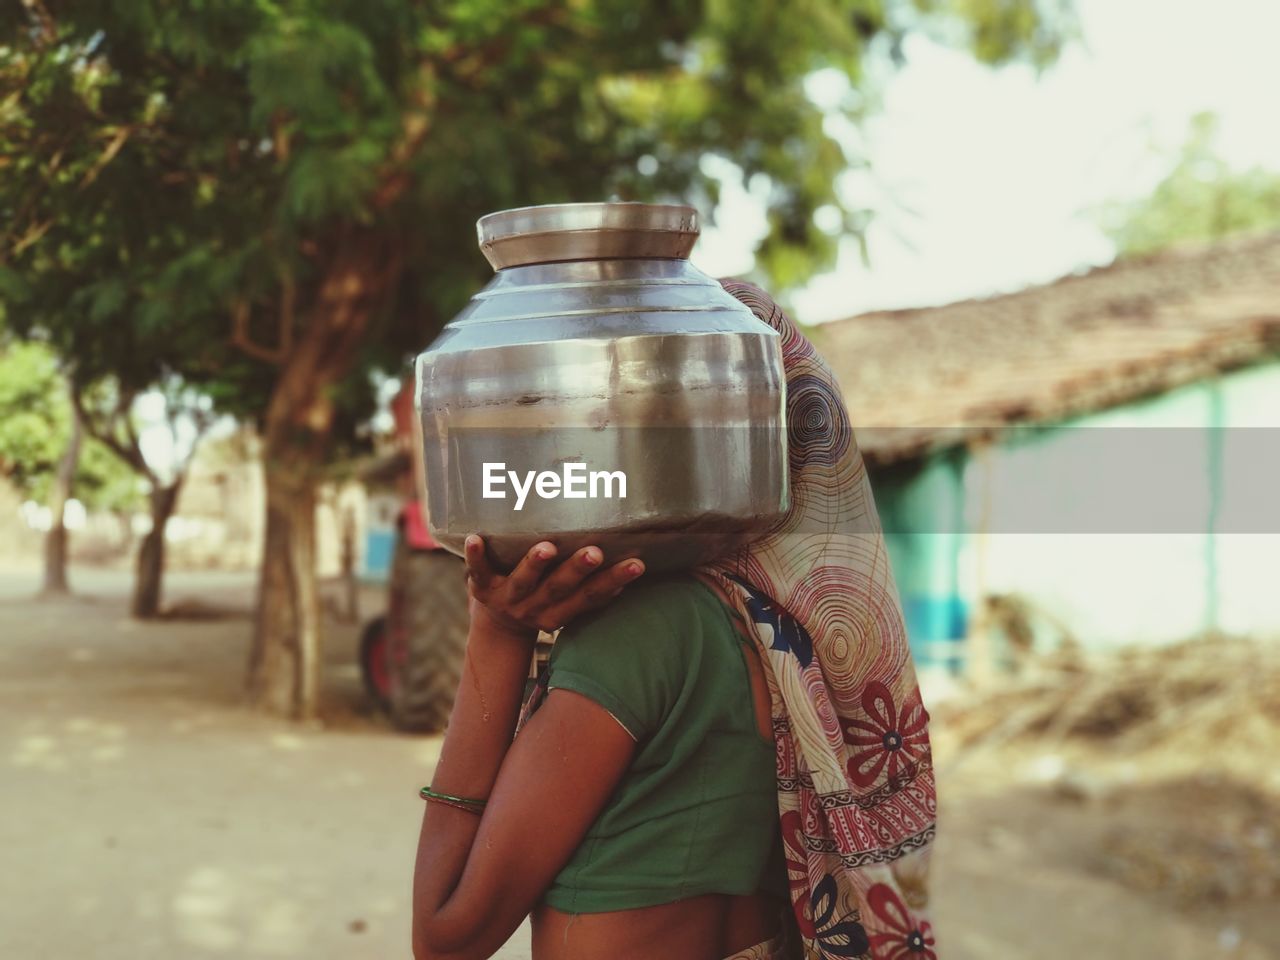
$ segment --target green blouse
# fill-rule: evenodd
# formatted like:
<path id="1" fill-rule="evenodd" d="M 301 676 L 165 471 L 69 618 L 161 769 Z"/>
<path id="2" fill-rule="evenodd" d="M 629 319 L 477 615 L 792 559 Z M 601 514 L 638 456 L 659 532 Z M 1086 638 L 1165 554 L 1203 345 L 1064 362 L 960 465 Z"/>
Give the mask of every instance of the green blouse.
<path id="1" fill-rule="evenodd" d="M 688 576 L 637 582 L 609 607 L 566 628 L 556 643 L 540 685 L 579 692 L 604 707 L 637 740 L 637 753 L 624 779 L 544 898 L 551 907 L 569 913 L 593 913 L 649 906 L 711 893 L 743 895 L 763 890 L 785 898 L 787 885 L 777 815 L 774 744 L 758 732 L 744 645 L 722 601 L 705 584 Z"/>

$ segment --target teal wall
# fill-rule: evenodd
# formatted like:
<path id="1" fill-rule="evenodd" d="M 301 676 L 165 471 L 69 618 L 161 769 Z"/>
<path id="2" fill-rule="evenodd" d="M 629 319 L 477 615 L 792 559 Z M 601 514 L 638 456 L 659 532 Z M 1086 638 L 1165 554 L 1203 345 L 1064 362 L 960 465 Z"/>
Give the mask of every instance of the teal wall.
<path id="1" fill-rule="evenodd" d="M 873 487 L 916 663 L 957 668 L 970 610 L 961 581 L 961 554 L 965 546 L 964 521 L 965 507 L 964 470 L 968 453 L 959 447 L 922 460 L 891 466 L 872 474 Z"/>
<path id="2" fill-rule="evenodd" d="M 1245 369 L 1072 421 L 1008 433 L 978 459 L 962 447 L 873 471 L 871 478 L 917 664 L 954 670 L 962 664 L 963 638 L 981 594 L 1019 594 L 1043 610 L 1046 622 L 1066 625 L 1083 643 L 1096 646 L 1178 640 L 1208 629 L 1235 633 L 1280 631 L 1280 593 L 1274 585 L 1280 564 L 1280 503 L 1280 495 L 1265 492 L 1280 489 L 1280 449 L 1267 453 L 1280 425 L 1280 362 Z M 1126 470 L 1105 456 L 1130 440 L 1157 461 Z M 1114 530 L 1115 512 L 1099 520 L 1099 509 L 1117 501 L 1133 506 L 1135 530 Z M 1176 444 L 1162 443 L 1158 431 L 1177 430 Z M 1121 428 L 1114 436 L 1076 427 Z M 990 533 L 975 534 L 985 515 Z M 1263 434 L 1248 434 L 1247 427 L 1271 428 Z M 1162 510 L 1173 518 L 1164 529 Z"/>

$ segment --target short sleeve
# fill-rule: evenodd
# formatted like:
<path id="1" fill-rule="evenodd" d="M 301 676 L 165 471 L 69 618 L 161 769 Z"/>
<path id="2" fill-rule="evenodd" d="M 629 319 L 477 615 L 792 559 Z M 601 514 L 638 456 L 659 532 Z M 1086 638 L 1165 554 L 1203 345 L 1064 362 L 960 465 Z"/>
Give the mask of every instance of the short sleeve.
<path id="1" fill-rule="evenodd" d="M 587 697 L 608 710 L 638 742 L 653 734 L 668 716 L 679 696 L 687 675 L 684 665 L 686 640 L 681 608 L 688 605 L 687 588 L 677 582 L 659 582 L 634 586 L 608 607 L 565 628 L 557 640 L 548 671 L 548 689 L 568 689 Z"/>

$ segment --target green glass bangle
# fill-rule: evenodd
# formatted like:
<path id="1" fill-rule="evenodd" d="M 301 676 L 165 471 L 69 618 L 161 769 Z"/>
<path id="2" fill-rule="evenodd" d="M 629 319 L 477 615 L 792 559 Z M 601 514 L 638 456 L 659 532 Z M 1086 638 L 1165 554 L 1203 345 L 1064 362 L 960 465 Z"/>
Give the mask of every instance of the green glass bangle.
<path id="1" fill-rule="evenodd" d="M 448 803 L 462 805 L 478 810 L 484 808 L 487 803 L 487 799 L 474 799 L 455 796 L 434 791 L 430 786 L 424 786 L 420 791 L 420 797 L 425 800 L 437 800 Z"/>

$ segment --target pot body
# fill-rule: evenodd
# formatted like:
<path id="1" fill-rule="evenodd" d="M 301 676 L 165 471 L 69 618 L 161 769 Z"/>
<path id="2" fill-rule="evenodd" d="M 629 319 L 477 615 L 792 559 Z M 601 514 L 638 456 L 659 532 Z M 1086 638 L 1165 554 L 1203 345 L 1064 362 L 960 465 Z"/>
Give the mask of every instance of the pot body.
<path id="1" fill-rule="evenodd" d="M 562 556 L 589 543 L 601 546 L 608 562 L 639 555 L 653 571 L 680 569 L 715 558 L 769 531 L 789 507 L 784 381 L 779 335 L 682 256 L 630 257 L 627 240 L 602 230 L 608 242 L 582 256 L 583 230 L 578 229 L 571 261 L 506 264 L 417 360 L 416 371 L 428 516 L 432 534 L 444 547 L 459 553 L 467 533 L 483 535 L 498 566 L 511 567 L 539 539 L 556 542 Z M 641 207 L 629 204 L 601 204 L 591 208 Z"/>

